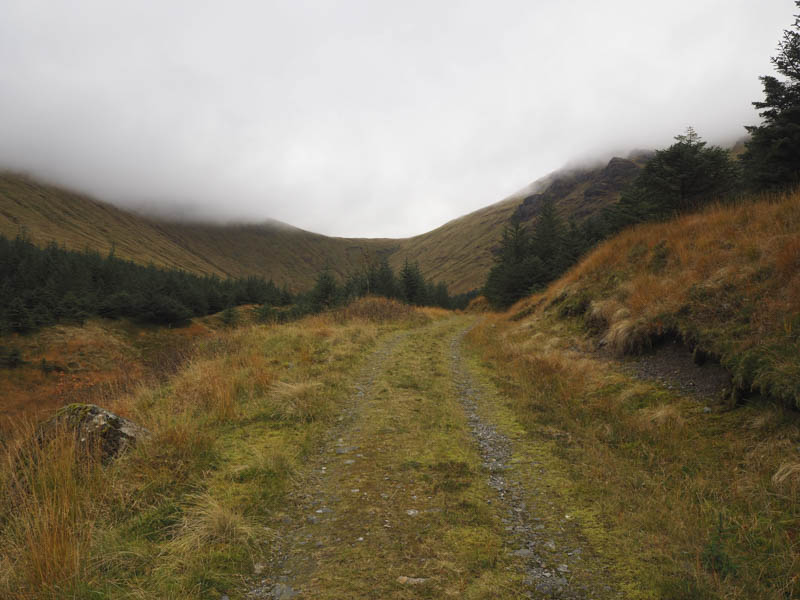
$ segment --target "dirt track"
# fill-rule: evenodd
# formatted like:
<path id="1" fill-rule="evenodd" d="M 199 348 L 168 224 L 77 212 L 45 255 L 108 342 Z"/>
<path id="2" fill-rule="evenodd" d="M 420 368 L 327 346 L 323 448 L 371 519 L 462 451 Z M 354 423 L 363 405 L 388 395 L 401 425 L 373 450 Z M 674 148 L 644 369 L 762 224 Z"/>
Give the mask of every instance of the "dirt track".
<path id="1" fill-rule="evenodd" d="M 454 317 L 390 337 L 370 356 L 353 388 L 352 401 L 331 427 L 326 444 L 307 463 L 287 501 L 286 509 L 274 518 L 276 540 L 272 563 L 257 566 L 258 580 L 251 585 L 249 596 L 264 599 L 309 598 L 617 598 L 602 561 L 595 557 L 580 532 L 580 524 L 560 505 L 558 493 L 539 481 L 547 462 L 540 460 L 542 450 L 525 437 L 503 406 L 502 398 L 462 349 L 463 334 L 474 322 L 474 317 Z"/>

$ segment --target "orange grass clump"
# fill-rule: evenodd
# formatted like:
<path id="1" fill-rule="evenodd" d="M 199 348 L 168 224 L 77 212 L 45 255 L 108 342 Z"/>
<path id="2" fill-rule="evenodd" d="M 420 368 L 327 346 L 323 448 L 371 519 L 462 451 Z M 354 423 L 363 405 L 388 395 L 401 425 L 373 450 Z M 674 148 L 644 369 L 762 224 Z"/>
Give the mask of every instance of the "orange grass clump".
<path id="1" fill-rule="evenodd" d="M 601 335 L 602 343 L 619 354 L 642 352 L 663 334 L 672 334 L 716 357 L 732 372 L 738 391 L 764 393 L 793 405 L 800 405 L 800 290 L 800 191 L 783 195 L 764 197 L 734 205 L 715 205 L 700 213 L 687 215 L 668 222 L 636 226 L 605 242 L 544 292 L 511 308 L 511 315 L 523 315 L 533 307 L 552 307 L 566 315 L 584 314 L 587 325 Z"/>

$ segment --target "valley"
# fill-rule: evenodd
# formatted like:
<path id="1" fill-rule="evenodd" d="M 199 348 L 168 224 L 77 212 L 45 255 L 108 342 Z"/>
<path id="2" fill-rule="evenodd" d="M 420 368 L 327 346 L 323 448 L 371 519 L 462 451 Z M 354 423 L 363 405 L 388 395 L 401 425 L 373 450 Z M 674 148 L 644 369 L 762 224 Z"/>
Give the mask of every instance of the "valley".
<path id="1" fill-rule="evenodd" d="M 105 202 L 19 174 L 0 172 L 0 234 L 12 239 L 22 234 L 41 247 L 53 242 L 70 250 L 94 250 L 105 256 L 113 250 L 115 256 L 141 264 L 185 270 L 195 274 L 237 278 L 258 275 L 296 292 L 309 289 L 320 271 L 327 267 L 341 280 L 386 256 L 394 270 L 400 270 L 406 260 L 417 262 L 425 278 L 446 283 L 451 293 L 464 293 L 481 288 L 493 263 L 493 255 L 504 228 L 521 206 L 537 207 L 545 196 L 557 201 L 563 217 L 580 219 L 615 202 L 623 185 L 631 181 L 638 168 L 637 163 L 614 158 L 607 166 L 563 170 L 533 183 L 518 194 L 453 220 L 429 232 L 406 239 L 374 239 L 330 237 L 306 231 L 278 222 L 259 224 L 224 224 L 177 222 L 149 217 L 119 208 Z M 527 212 L 522 218 L 530 220 L 534 213 Z M 618 169 L 619 164 L 629 165 L 627 169 Z"/>
<path id="2" fill-rule="evenodd" d="M 103 318 L 89 315 L 3 336 L 3 403 L 0 523 L 0 596 L 24 600 L 68 598 L 183 598 L 211 599 L 360 598 L 786 598 L 798 594 L 797 506 L 800 499 L 797 318 L 800 293 L 800 194 L 789 191 L 731 204 L 714 203 L 680 217 L 632 226 L 599 244 L 561 277 L 501 311 L 480 296 L 459 312 L 367 295 L 279 319 L 287 307 L 240 305 L 166 326 L 125 317 Z M 86 444 L 112 430 L 76 434 L 87 403 L 96 404 L 144 428 L 147 435 L 118 455 L 109 456 Z"/>
<path id="3" fill-rule="evenodd" d="M 524 2 L 472 3 L 281 2 L 209 3 L 35 3 L 6 0 L 0 29 L 0 600 L 787 600 L 800 598 L 800 13 L 800 0 L 765 3 Z"/>

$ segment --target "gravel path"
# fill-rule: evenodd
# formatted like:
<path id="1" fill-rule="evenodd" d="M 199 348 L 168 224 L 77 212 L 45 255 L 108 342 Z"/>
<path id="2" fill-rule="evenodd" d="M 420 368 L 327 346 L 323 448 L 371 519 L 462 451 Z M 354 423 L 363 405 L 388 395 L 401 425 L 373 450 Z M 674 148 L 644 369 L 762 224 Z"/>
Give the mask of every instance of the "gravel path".
<path id="1" fill-rule="evenodd" d="M 523 571 L 528 598 L 552 598 L 575 599 L 606 597 L 618 597 L 607 585 L 598 590 L 572 580 L 573 563 L 582 560 L 583 548 L 572 543 L 566 551 L 560 531 L 553 531 L 531 512 L 525 500 L 532 490 L 528 490 L 514 473 L 512 462 L 514 455 L 514 442 L 501 432 L 491 423 L 486 422 L 479 414 L 480 390 L 475 383 L 463 358 L 461 351 L 462 341 L 469 329 L 454 337 L 451 343 L 451 355 L 453 376 L 475 440 L 479 446 L 489 486 L 496 491 L 505 513 L 503 521 L 520 566 Z"/>

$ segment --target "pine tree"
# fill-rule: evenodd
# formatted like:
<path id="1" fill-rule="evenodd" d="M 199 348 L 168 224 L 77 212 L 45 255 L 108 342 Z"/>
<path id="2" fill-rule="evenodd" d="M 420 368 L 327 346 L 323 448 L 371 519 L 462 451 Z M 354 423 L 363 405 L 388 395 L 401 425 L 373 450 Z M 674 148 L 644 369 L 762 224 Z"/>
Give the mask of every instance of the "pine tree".
<path id="1" fill-rule="evenodd" d="M 384 257 L 380 262 L 375 274 L 375 280 L 373 286 L 373 293 L 389 298 L 398 298 L 399 292 L 397 278 L 393 270 L 389 264 L 388 259 Z"/>
<path id="2" fill-rule="evenodd" d="M 427 302 L 425 281 L 416 262 L 410 262 L 406 259 L 404 266 L 399 275 L 399 282 L 403 299 L 410 304 L 423 305 Z"/>
<path id="3" fill-rule="evenodd" d="M 329 268 L 326 267 L 318 276 L 314 287 L 311 292 L 311 301 L 315 310 L 321 310 L 330 308 L 336 305 L 338 301 L 339 291 L 337 283 Z"/>
<path id="4" fill-rule="evenodd" d="M 537 279 L 546 278 L 545 283 L 561 274 L 568 263 L 566 255 L 564 227 L 552 200 L 546 200 L 543 204 L 534 228 L 531 243 L 531 251 L 541 261 L 545 268 L 543 273 L 537 274 Z"/>
<path id="5" fill-rule="evenodd" d="M 493 306 L 500 308 L 504 308 L 510 305 L 527 294 L 537 281 L 542 278 L 542 261 L 532 254 L 531 241 L 528 233 L 518 219 L 512 219 L 511 223 L 504 228 L 499 248 L 495 256 L 495 264 L 490 271 L 484 289 L 484 294 Z"/>
<path id="6" fill-rule="evenodd" d="M 675 136 L 676 142 L 666 149 L 657 151 L 638 176 L 630 188 L 623 193 L 615 215 L 611 217 L 617 219 L 616 228 L 629 224 L 624 221 L 637 222 L 696 209 L 707 203 L 728 195 L 738 189 L 738 169 L 726 150 L 716 146 L 709 147 L 690 126 L 684 135 Z"/>
<path id="7" fill-rule="evenodd" d="M 776 70 L 784 79 L 768 75 L 760 77 L 764 91 L 764 101 L 753 102 L 763 120 L 760 125 L 746 127 L 751 136 L 742 159 L 746 179 L 749 186 L 755 189 L 777 189 L 800 183 L 800 15 L 796 15 L 792 28 L 784 32 L 778 47 L 778 55 L 771 59 Z M 800 9 L 800 0 L 796 0 L 795 4 Z"/>

